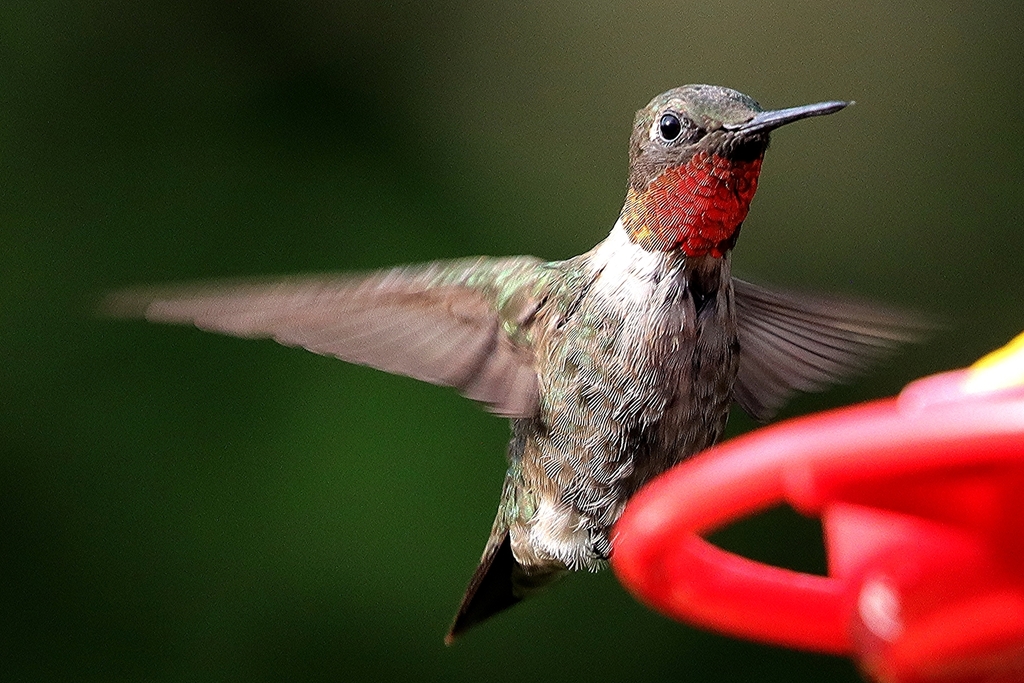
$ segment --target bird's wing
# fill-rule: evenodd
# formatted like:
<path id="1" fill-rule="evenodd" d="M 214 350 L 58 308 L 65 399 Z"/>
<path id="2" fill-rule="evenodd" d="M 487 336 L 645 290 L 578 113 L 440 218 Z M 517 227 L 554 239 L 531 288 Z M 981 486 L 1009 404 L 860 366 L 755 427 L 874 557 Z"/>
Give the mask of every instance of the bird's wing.
<path id="1" fill-rule="evenodd" d="M 734 398 L 752 418 L 763 421 L 771 418 L 794 392 L 813 392 L 843 381 L 861 372 L 873 362 L 889 354 L 902 344 L 919 340 L 931 326 L 917 315 L 844 299 L 773 291 L 733 278 L 740 350 L 738 375 L 734 388 Z"/>
<path id="2" fill-rule="evenodd" d="M 272 338 L 281 343 L 440 385 L 452 386 L 499 415 L 522 418 L 536 413 L 538 392 L 529 332 L 544 291 L 546 270 L 541 261 L 530 257 L 499 259 L 478 258 L 397 268 L 360 275 L 326 275 L 297 277 L 269 282 L 228 282 L 130 290 L 110 294 L 101 306 L 104 313 L 122 317 L 143 317 L 154 322 L 188 324 L 207 330 L 243 337 Z"/>

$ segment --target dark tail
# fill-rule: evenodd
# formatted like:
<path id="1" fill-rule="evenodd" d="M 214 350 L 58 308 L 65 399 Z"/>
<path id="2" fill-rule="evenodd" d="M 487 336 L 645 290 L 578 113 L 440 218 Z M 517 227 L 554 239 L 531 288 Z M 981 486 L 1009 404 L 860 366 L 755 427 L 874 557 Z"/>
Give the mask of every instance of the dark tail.
<path id="1" fill-rule="evenodd" d="M 509 533 L 507 529 L 493 543 L 489 543 L 480 564 L 471 579 L 455 619 L 445 639 L 446 645 L 451 645 L 455 639 L 468 629 L 498 613 L 503 611 L 542 590 L 565 574 L 567 570 L 562 565 L 527 569 L 515 559 L 510 544 Z"/>
<path id="2" fill-rule="evenodd" d="M 446 645 L 451 645 L 458 636 L 471 627 L 504 610 L 521 601 L 522 597 L 517 596 L 513 580 L 513 574 L 521 570 L 512 553 L 507 529 L 499 543 L 490 545 L 469 583 L 467 589 L 453 623 L 445 639 Z"/>

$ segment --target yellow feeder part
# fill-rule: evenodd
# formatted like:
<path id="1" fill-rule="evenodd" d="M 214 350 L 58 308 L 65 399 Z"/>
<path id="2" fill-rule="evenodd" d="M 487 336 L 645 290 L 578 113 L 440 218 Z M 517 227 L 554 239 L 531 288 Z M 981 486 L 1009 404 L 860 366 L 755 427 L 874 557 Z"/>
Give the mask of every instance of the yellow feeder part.
<path id="1" fill-rule="evenodd" d="M 965 393 L 986 393 L 1015 387 L 1024 386 L 1024 332 L 1005 346 L 984 356 L 971 366 L 968 371 L 968 376 L 962 387 Z"/>

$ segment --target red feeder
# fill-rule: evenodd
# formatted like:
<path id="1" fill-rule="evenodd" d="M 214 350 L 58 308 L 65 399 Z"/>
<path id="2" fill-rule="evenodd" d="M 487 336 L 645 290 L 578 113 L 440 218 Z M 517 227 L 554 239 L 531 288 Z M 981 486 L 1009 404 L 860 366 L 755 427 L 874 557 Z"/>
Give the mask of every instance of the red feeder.
<path id="1" fill-rule="evenodd" d="M 720 445 L 654 479 L 631 500 L 616 527 L 612 565 L 621 582 L 643 602 L 676 619 L 729 634 L 784 646 L 854 656 L 871 677 L 891 683 L 1024 681 L 1024 335 L 969 369 L 928 377 L 908 385 L 898 397 L 780 423 Z M 717 548 L 700 537 L 737 519 L 783 503 L 823 519 L 830 575 L 818 576 L 761 564 Z"/>

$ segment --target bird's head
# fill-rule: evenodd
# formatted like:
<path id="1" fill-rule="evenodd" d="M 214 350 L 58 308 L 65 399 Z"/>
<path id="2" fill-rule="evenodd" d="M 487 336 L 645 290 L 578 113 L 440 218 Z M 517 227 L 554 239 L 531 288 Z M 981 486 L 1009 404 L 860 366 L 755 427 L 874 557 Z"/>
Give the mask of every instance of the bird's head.
<path id="1" fill-rule="evenodd" d="M 755 100 L 729 88 L 706 85 L 686 85 L 660 94 L 637 113 L 631 138 L 629 186 L 620 221 L 632 241 L 650 251 L 678 250 L 689 256 L 723 256 L 733 245 L 753 197 L 771 130 L 802 118 L 834 113 L 850 103 L 835 101 L 765 112 Z"/>

